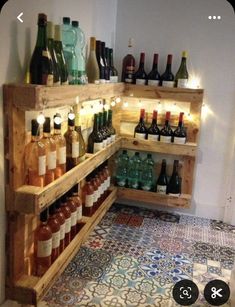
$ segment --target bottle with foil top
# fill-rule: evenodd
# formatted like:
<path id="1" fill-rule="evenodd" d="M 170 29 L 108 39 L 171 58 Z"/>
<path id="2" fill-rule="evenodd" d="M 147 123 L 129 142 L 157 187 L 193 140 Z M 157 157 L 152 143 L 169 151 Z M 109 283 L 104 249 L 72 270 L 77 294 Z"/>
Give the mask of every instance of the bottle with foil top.
<path id="1" fill-rule="evenodd" d="M 182 57 L 180 66 L 177 72 L 175 77 L 176 87 L 181 88 L 186 88 L 188 87 L 188 83 L 189 75 L 187 69 L 187 63 L 186 65 L 187 57 L 187 52 L 185 51 L 182 52 Z"/>

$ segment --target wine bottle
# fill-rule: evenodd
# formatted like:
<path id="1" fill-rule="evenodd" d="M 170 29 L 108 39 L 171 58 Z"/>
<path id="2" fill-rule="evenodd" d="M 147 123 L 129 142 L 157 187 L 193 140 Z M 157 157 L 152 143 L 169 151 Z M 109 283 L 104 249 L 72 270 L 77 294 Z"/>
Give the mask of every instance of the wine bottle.
<path id="1" fill-rule="evenodd" d="M 187 85 L 189 76 L 188 74 L 186 62 L 187 58 L 187 52 L 185 51 L 182 52 L 182 57 L 180 66 L 176 74 L 175 79 L 176 83 L 176 87 L 181 88 L 187 88 Z"/>
<path id="2" fill-rule="evenodd" d="M 82 225 L 81 223 L 82 219 L 82 200 L 80 196 L 79 195 L 79 191 L 80 185 L 79 183 L 75 185 L 72 189 L 72 198 L 75 203 L 77 206 L 77 232 L 81 229 Z"/>
<path id="3" fill-rule="evenodd" d="M 99 68 L 99 82 L 101 83 L 105 83 L 105 64 L 102 57 L 102 49 L 101 42 L 100 40 L 96 40 L 96 56 Z"/>
<path id="4" fill-rule="evenodd" d="M 108 67 L 106 58 L 105 53 L 105 42 L 101 42 L 101 57 L 102 57 L 105 68 L 104 69 L 105 78 L 106 82 L 109 82 L 110 79 L 109 74 L 109 67 Z"/>
<path id="5" fill-rule="evenodd" d="M 25 183 L 29 185 L 41 187 L 45 186 L 46 161 L 46 150 L 44 144 L 41 142 L 40 137 L 40 131 L 39 124 L 36 119 L 35 121 L 34 118 L 31 122 L 31 127 L 32 125 L 31 132 L 31 142 L 26 146 L 25 151 L 25 162 L 26 176 Z"/>
<path id="6" fill-rule="evenodd" d="M 71 212 L 71 241 L 76 236 L 77 230 L 77 207 L 73 200 L 70 197 L 69 193 L 68 191 L 65 195 L 66 199 L 67 206 L 68 206 Z"/>
<path id="7" fill-rule="evenodd" d="M 161 79 L 160 75 L 158 71 L 158 59 L 159 55 L 158 54 L 154 54 L 153 61 L 152 69 L 148 75 L 147 78 L 147 84 L 151 86 L 159 86 L 160 80 Z"/>
<path id="8" fill-rule="evenodd" d="M 186 142 L 186 138 L 187 136 L 185 128 L 183 122 L 183 117 L 184 113 L 182 112 L 180 112 L 179 117 L 178 127 L 174 130 L 173 135 L 173 142 L 177 144 L 185 144 Z"/>
<path id="9" fill-rule="evenodd" d="M 96 41 L 95 37 L 91 37 L 90 40 L 90 51 L 86 66 L 86 68 L 88 80 L 89 83 L 96 83 L 99 79 L 99 68 L 96 56 Z"/>
<path id="10" fill-rule="evenodd" d="M 59 66 L 58 62 L 57 57 L 54 46 L 54 26 L 52 22 L 48 21 L 47 24 L 47 30 L 48 48 L 52 59 L 53 71 L 53 84 L 56 85 L 60 85 L 61 83 L 61 79 Z"/>
<path id="11" fill-rule="evenodd" d="M 160 174 L 157 180 L 157 193 L 162 194 L 166 194 L 167 187 L 168 181 L 166 173 L 166 161 L 164 158 L 162 161 L 161 170 Z"/>
<path id="12" fill-rule="evenodd" d="M 64 85 L 68 84 L 68 70 L 67 65 L 65 61 L 62 44 L 61 35 L 61 26 L 59 25 L 55 25 L 54 30 L 55 28 L 54 41 L 54 46 L 58 62 L 60 71 L 61 80 L 61 84 Z"/>
<path id="13" fill-rule="evenodd" d="M 94 189 L 90 181 L 88 181 L 90 179 L 87 179 L 87 181 L 83 188 L 82 190 L 83 202 L 83 211 L 85 216 L 92 216 L 93 212 L 94 194 Z"/>
<path id="14" fill-rule="evenodd" d="M 110 82 L 113 83 L 117 83 L 118 81 L 118 72 L 116 68 L 114 67 L 113 54 L 113 49 L 111 48 L 109 48 L 109 53 L 108 57 L 109 59 L 110 75 Z"/>
<path id="15" fill-rule="evenodd" d="M 64 137 L 61 133 L 61 115 L 58 113 L 57 112 L 55 116 L 54 114 L 54 133 L 53 138 L 56 144 L 56 148 L 57 164 L 55 175 L 55 178 L 59 178 L 61 175 L 65 174 L 66 170 L 66 141 Z"/>
<path id="16" fill-rule="evenodd" d="M 107 139 L 108 137 L 105 129 L 104 126 L 103 116 L 103 112 L 99 112 L 99 116 L 98 114 L 99 120 L 99 130 L 102 136 L 103 140 L 103 147 L 104 149 L 107 145 Z"/>
<path id="17" fill-rule="evenodd" d="M 63 252 L 63 251 L 65 247 L 65 217 L 61 209 L 61 204 L 60 200 L 56 200 L 55 205 L 56 210 L 55 213 L 57 218 L 60 223 L 60 253 Z"/>
<path id="18" fill-rule="evenodd" d="M 47 15 L 40 13 L 38 16 L 38 27 L 37 40 L 35 48 L 30 62 L 30 84 L 38 84 L 52 86 L 53 84 L 53 65 L 51 55 L 48 46 L 46 30 L 47 22 Z"/>
<path id="19" fill-rule="evenodd" d="M 79 144 L 79 163 L 83 162 L 85 160 L 86 148 L 84 139 L 82 134 L 81 127 L 82 126 L 75 126 L 75 130 L 78 134 Z"/>
<path id="20" fill-rule="evenodd" d="M 144 122 L 145 112 L 144 108 L 143 110 L 142 108 L 140 111 L 140 117 L 139 122 L 135 128 L 134 133 L 134 137 L 140 139 L 146 139 L 147 131 L 147 129 Z"/>
<path id="21" fill-rule="evenodd" d="M 161 78 L 161 82 L 162 86 L 167 87 L 174 87 L 174 76 L 171 70 L 172 62 L 172 56 L 173 58 L 172 54 L 168 54 L 167 59 L 167 63 L 165 72 L 162 74 Z"/>
<path id="22" fill-rule="evenodd" d="M 106 146 L 110 144 L 111 144 L 111 133 L 108 127 L 107 120 L 107 111 L 104 110 L 103 113 L 103 130 L 104 130 L 107 137 L 107 142 Z"/>
<path id="23" fill-rule="evenodd" d="M 107 78 L 106 82 L 110 82 L 110 68 L 109 53 L 109 48 L 107 47 L 105 47 L 105 61 L 107 66 L 108 80 Z"/>
<path id="24" fill-rule="evenodd" d="M 155 109 L 153 112 L 152 122 L 150 126 L 147 131 L 147 139 L 151 141 L 159 141 L 160 130 L 159 129 L 157 125 L 157 117 L 158 113 Z"/>
<path id="25" fill-rule="evenodd" d="M 164 127 L 161 129 L 160 134 L 160 139 L 158 139 L 162 142 L 166 143 L 170 143 L 172 142 L 173 132 L 171 128 L 169 123 L 170 119 L 170 112 L 168 112 L 170 111 L 166 112 L 165 123 Z"/>
<path id="26" fill-rule="evenodd" d="M 130 83 L 134 83 L 135 64 L 135 59 L 132 54 L 133 41 L 134 40 L 130 38 L 128 44 L 128 54 L 124 57 L 122 65 L 122 76 L 121 81 L 123 82 Z"/>
<path id="27" fill-rule="evenodd" d="M 172 175 L 169 181 L 169 183 L 167 187 L 167 194 L 171 195 L 172 196 L 180 196 L 181 192 L 181 182 L 178 171 L 179 171 L 179 160 L 174 160 L 173 169 Z"/>
<path id="28" fill-rule="evenodd" d="M 116 131 L 113 126 L 112 123 L 112 110 L 108 110 L 108 123 L 107 123 L 109 131 L 110 131 L 111 137 L 111 142 L 114 142 L 116 138 Z"/>
<path id="29" fill-rule="evenodd" d="M 102 149 L 103 149 L 103 139 L 102 135 L 99 130 L 99 124 L 98 119 L 99 121 L 98 114 L 94 114 L 94 121 L 93 130 L 91 134 L 89 135 L 88 140 L 88 152 L 91 153 L 95 153 Z"/>
<path id="30" fill-rule="evenodd" d="M 93 212 L 97 210 L 98 206 L 98 201 L 99 195 L 98 191 L 99 187 L 97 182 L 95 178 L 92 176 L 93 177 L 90 182 L 91 182 L 91 184 L 94 190 L 93 199 Z"/>
<path id="31" fill-rule="evenodd" d="M 134 77 L 134 83 L 137 84 L 142 85 L 146 85 L 147 83 L 147 75 L 144 69 L 145 55 L 146 54 L 142 52 L 140 55 L 140 61 L 138 70 L 135 72 Z"/>
<path id="32" fill-rule="evenodd" d="M 68 246 L 71 241 L 71 211 L 69 205 L 67 203 L 66 195 L 63 195 L 61 198 L 61 210 L 65 217 L 65 249 Z"/>
<path id="33" fill-rule="evenodd" d="M 52 263 L 57 259 L 60 253 L 60 223 L 55 213 L 55 206 L 53 203 L 49 208 L 49 214 L 48 225 L 51 229 L 52 233 L 52 250 L 51 259 Z"/>

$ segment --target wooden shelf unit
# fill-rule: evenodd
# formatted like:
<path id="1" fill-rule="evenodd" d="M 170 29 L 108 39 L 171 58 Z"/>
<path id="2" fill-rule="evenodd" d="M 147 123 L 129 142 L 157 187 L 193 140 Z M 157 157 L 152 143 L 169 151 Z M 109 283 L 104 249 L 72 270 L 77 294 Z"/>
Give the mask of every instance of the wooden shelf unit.
<path id="1" fill-rule="evenodd" d="M 129 200 L 141 201 L 155 205 L 160 204 L 167 206 L 187 208 L 190 206 L 192 192 L 194 168 L 200 122 L 200 116 L 203 94 L 203 90 L 182 89 L 132 85 L 120 83 L 114 84 L 96 85 L 92 84 L 81 86 L 66 86 L 50 87 L 34 85 L 22 85 L 12 84 L 3 86 L 4 94 L 5 145 L 6 177 L 6 207 L 8 220 L 7 227 L 7 256 L 8 260 L 6 290 L 8 298 L 16 300 L 21 303 L 37 305 L 38 301 L 43 297 L 54 281 L 63 271 L 76 253 L 82 243 L 112 204 L 117 198 Z M 40 188 L 24 185 L 24 171 L 23 164 L 26 139 L 25 130 L 25 111 L 32 110 L 41 110 L 68 105 L 73 105 L 79 101 L 89 100 L 101 98 L 111 98 L 116 96 L 125 97 L 137 97 L 155 99 L 169 99 L 190 103 L 190 111 L 194 118 L 193 122 L 187 122 L 189 143 L 182 145 L 157 143 L 143 140 L 138 140 L 128 136 L 121 136 L 111 145 L 95 154 L 88 154 L 85 161 L 49 185 L 44 188 Z M 126 149 L 180 156 L 183 160 L 183 166 L 181 171 L 183 186 L 183 194 L 178 198 L 166 195 L 160 195 L 156 193 L 122 188 L 113 188 L 111 193 L 101 206 L 91 218 L 83 217 L 84 226 L 76 237 L 45 274 L 40 278 L 33 276 L 31 268 L 31 260 L 33 256 L 34 232 L 37 226 L 37 215 L 76 183 L 83 179 L 100 164 L 111 157 L 120 149 Z M 133 111 L 122 110 L 120 102 L 113 109 L 113 123 L 119 135 L 121 123 L 127 121 L 137 122 L 138 117 Z M 174 121 L 178 121 L 175 116 Z"/>

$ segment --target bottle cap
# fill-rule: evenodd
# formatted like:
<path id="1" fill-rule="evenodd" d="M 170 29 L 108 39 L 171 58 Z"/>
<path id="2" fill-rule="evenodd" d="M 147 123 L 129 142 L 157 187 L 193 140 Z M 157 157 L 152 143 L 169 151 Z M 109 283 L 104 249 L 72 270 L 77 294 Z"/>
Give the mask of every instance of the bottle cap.
<path id="1" fill-rule="evenodd" d="M 45 121 L 43 125 L 43 132 L 48 133 L 52 132 L 51 131 L 50 122 L 50 117 L 45 117 Z"/>
<path id="2" fill-rule="evenodd" d="M 70 24 L 70 17 L 63 17 L 63 24 L 67 24 L 65 25 Z"/>
<path id="3" fill-rule="evenodd" d="M 46 26 L 47 22 L 47 15 L 43 13 L 39 13 L 38 16 L 38 25 L 41 26 Z"/>
<path id="4" fill-rule="evenodd" d="M 47 38 L 53 39 L 54 37 L 54 29 L 53 22 L 49 21 L 47 23 Z"/>
<path id="5" fill-rule="evenodd" d="M 79 22 L 78 21 L 74 21 L 73 19 L 72 24 L 72 26 L 76 28 L 80 27 L 79 26 Z"/>
<path id="6" fill-rule="evenodd" d="M 129 38 L 128 45 L 128 47 L 133 47 L 134 41 L 134 39 L 133 38 Z"/>
<path id="7" fill-rule="evenodd" d="M 187 58 L 188 53 L 186 52 L 188 51 L 183 51 L 182 53 L 182 57 Z"/>
<path id="8" fill-rule="evenodd" d="M 57 41 L 61 41 L 61 26 L 59 25 L 55 25 L 54 28 L 54 40 Z"/>
<path id="9" fill-rule="evenodd" d="M 31 122 L 31 132 L 32 136 L 39 136 L 40 134 L 40 126 L 36 119 L 33 119 Z"/>

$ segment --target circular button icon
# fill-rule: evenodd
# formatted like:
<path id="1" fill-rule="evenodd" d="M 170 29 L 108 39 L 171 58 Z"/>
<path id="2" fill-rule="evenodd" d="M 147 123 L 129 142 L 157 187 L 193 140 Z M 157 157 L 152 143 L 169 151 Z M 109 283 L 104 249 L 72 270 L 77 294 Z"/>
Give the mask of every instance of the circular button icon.
<path id="1" fill-rule="evenodd" d="M 175 301 L 179 304 L 183 306 L 189 306 L 196 302 L 198 298 L 199 294 L 199 291 L 197 286 L 193 281 L 189 280 L 181 280 L 174 285 L 173 292 L 173 297 Z"/>
<path id="2" fill-rule="evenodd" d="M 224 281 L 216 279 L 209 282 L 205 287 L 204 292 L 204 296 L 207 302 L 213 306 L 219 306 L 225 304 L 228 300 L 230 296 L 230 291 L 229 287 Z"/>

